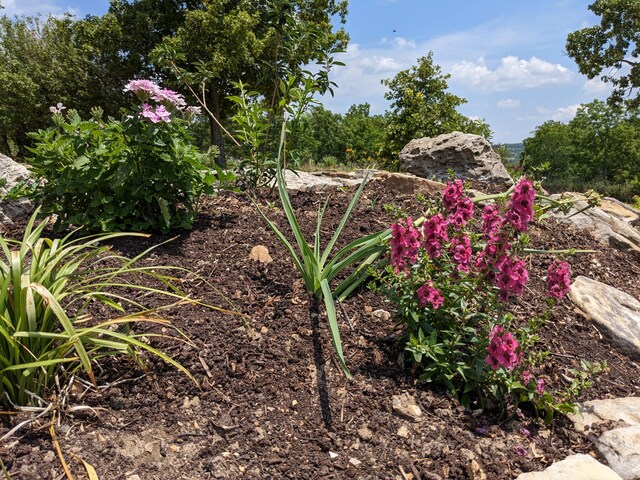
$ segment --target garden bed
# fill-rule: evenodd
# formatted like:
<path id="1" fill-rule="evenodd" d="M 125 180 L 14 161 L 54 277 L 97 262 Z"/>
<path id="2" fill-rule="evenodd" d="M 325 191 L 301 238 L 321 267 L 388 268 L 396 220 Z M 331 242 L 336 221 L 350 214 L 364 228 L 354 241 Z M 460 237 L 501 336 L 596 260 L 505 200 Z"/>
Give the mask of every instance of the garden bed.
<path id="1" fill-rule="evenodd" d="M 69 403 L 93 408 L 68 412 L 56 420 L 56 439 L 76 478 L 88 478 L 78 457 L 94 466 L 100 479 L 161 480 L 231 478 L 401 478 L 427 479 L 450 478 L 495 479 L 515 478 L 520 472 L 538 470 L 573 453 L 593 453 L 592 442 L 597 436 L 576 433 L 567 419 L 558 416 L 548 427 L 527 410 L 508 416 L 462 407 L 442 388 L 417 384 L 415 376 L 401 367 L 396 342 L 397 331 L 382 299 L 364 287 L 342 305 L 351 325 L 339 314 L 345 357 L 355 380 L 349 382 L 338 368 L 323 314 L 317 327 L 311 316 L 309 298 L 289 257 L 246 196 L 228 193 L 205 200 L 194 229 L 153 251 L 143 262 L 150 265 L 179 265 L 197 272 L 220 291 L 216 292 L 200 279 L 184 278 L 183 288 L 193 298 L 242 313 L 233 316 L 190 304 L 165 314 L 195 345 L 153 340 L 156 344 L 189 369 L 200 383 L 200 389 L 178 370 L 145 356 L 152 370 L 146 374 L 126 360 L 107 360 L 96 371 L 99 389 L 76 388 Z M 553 352 L 542 373 L 551 385 L 567 382 L 567 368 L 578 367 L 580 359 L 607 361 L 608 368 L 582 396 L 582 400 L 639 395 L 640 366 L 608 345 L 595 327 L 575 311 L 568 298 L 556 304 L 549 320 L 541 330 L 542 343 Z M 552 249 L 575 248 L 596 250 L 568 258 L 574 276 L 585 275 L 640 297 L 640 264 L 630 256 L 600 244 L 570 228 L 550 221 L 531 226 L 531 247 Z M 0 446 L 0 457 L 14 480 L 65 478 L 49 432 L 49 418 L 29 424 Z M 383 184 L 373 181 L 365 189 L 344 234 L 345 241 L 386 228 L 394 219 L 383 207 L 390 202 L 419 214 L 414 197 L 385 191 Z M 534 256 L 527 259 L 532 281 L 513 308 L 521 321 L 541 312 L 546 303 L 542 278 L 552 257 Z M 292 193 L 292 200 L 304 229 L 313 234 L 317 207 L 327 193 Z M 325 214 L 323 234 L 330 237 L 354 191 L 334 191 Z M 118 241 L 113 248 L 130 257 L 170 236 Z M 392 407 L 393 396 L 412 395 L 423 414 L 417 420 L 402 416 Z M 259 201 L 266 214 L 284 228 L 286 221 L 275 197 Z M 266 245 L 273 261 L 267 264 L 248 258 L 255 245 Z M 26 416 L 5 416 L 0 435 Z M 19 239 L 21 231 L 16 227 L 9 234 Z"/>

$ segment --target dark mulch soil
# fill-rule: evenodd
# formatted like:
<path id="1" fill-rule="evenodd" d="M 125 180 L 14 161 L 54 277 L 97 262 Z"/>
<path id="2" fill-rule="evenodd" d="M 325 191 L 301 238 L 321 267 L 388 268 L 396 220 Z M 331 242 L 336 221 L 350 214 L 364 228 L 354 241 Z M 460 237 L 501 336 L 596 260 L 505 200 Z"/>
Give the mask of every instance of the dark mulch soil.
<path id="1" fill-rule="evenodd" d="M 394 324 L 377 310 L 390 308 L 367 289 L 362 289 L 343 305 L 354 329 L 342 317 L 341 330 L 347 361 L 356 380 L 347 381 L 336 365 L 323 314 L 317 328 L 312 322 L 309 300 L 291 261 L 246 197 L 231 194 L 206 200 L 194 229 L 155 250 L 144 262 L 148 264 L 179 265 L 196 271 L 219 290 L 218 294 L 203 281 L 186 278 L 183 286 L 193 298 L 242 312 L 243 316 L 218 313 L 202 307 L 186 306 L 166 314 L 194 343 L 194 347 L 174 342 L 152 340 L 194 373 L 200 389 L 183 374 L 153 358 L 146 357 L 152 372 L 146 374 L 124 360 L 105 360 L 98 375 L 99 389 L 75 394 L 70 403 L 94 408 L 70 412 L 59 419 L 56 431 L 61 450 L 77 478 L 87 478 L 79 458 L 94 466 L 100 479 L 142 479 L 285 478 L 438 479 L 443 478 L 512 479 L 521 472 L 539 470 L 568 455 L 579 452 L 592 454 L 596 431 L 586 436 L 576 433 L 568 420 L 559 416 L 547 427 L 527 412 L 507 418 L 462 408 L 442 389 L 417 384 L 413 375 L 399 367 Z M 581 358 L 607 362 L 608 368 L 581 399 L 639 395 L 640 366 L 609 346 L 598 331 L 565 300 L 559 302 L 540 335 L 553 354 L 542 375 L 552 384 L 567 382 L 567 369 L 577 367 Z M 550 221 L 531 228 L 532 246 L 560 249 L 570 247 L 596 250 L 569 258 L 574 275 L 588 275 L 640 298 L 640 263 L 628 255 L 601 245 L 582 233 Z M 27 426 L 0 447 L 0 456 L 15 480 L 64 478 L 49 432 L 48 420 Z M 380 183 L 369 183 L 345 234 L 345 240 L 386 228 L 391 218 L 383 209 L 385 202 L 417 208 L 413 197 L 385 191 Z M 514 308 L 521 320 L 536 314 L 545 304 L 542 281 L 532 281 L 524 297 Z M 317 205 L 326 195 L 298 192 L 291 196 L 303 222 L 312 233 Z M 392 410 L 392 397 L 405 392 L 414 396 L 424 415 L 418 423 L 401 417 Z M 330 236 L 353 192 L 335 191 L 326 212 L 323 234 Z M 115 244 L 116 251 L 131 256 L 169 237 L 155 236 L 148 240 L 130 240 Z M 248 259 L 255 245 L 266 245 L 274 261 L 267 265 Z M 552 257 L 530 257 L 531 278 L 541 278 Z M 268 215 L 284 226 L 282 211 L 266 201 L 260 202 Z M 0 434 L 26 417 L 22 415 L 0 424 Z"/>

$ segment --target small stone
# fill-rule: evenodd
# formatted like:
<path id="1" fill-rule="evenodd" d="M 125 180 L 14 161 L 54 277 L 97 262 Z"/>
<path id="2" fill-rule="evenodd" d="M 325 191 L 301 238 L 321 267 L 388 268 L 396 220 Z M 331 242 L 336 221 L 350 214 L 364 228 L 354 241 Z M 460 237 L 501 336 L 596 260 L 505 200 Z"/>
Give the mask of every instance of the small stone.
<path id="1" fill-rule="evenodd" d="M 200 407 L 200 400 L 198 396 L 194 396 L 191 400 L 191 405 L 193 408 L 197 408 Z"/>
<path id="2" fill-rule="evenodd" d="M 334 460 L 334 459 L 338 458 L 339 455 L 337 453 L 330 451 L 329 454 L 330 459 Z"/>
<path id="3" fill-rule="evenodd" d="M 409 431 L 406 425 L 403 425 L 398 429 L 397 434 L 397 435 L 403 438 L 408 438 L 409 435 Z"/>
<path id="4" fill-rule="evenodd" d="M 351 457 L 349 460 L 349 463 L 357 467 L 357 466 L 361 465 L 362 462 L 356 458 L 355 457 Z"/>
<path id="5" fill-rule="evenodd" d="M 253 247 L 249 256 L 250 260 L 258 261 L 263 264 L 268 264 L 273 262 L 273 260 L 269 253 L 268 248 L 262 245 L 258 245 Z"/>
<path id="6" fill-rule="evenodd" d="M 364 441 L 371 441 L 373 437 L 373 433 L 370 429 L 366 427 L 361 427 L 357 432 L 358 436 Z"/>
<path id="7" fill-rule="evenodd" d="M 421 408 L 417 405 L 414 397 L 405 393 L 400 395 L 394 395 L 392 398 L 392 407 L 395 412 L 400 415 L 404 417 L 414 421 L 418 421 L 422 415 Z"/>
<path id="8" fill-rule="evenodd" d="M 373 312 L 372 315 L 377 318 L 383 321 L 387 321 L 391 319 L 391 314 L 387 311 L 383 309 L 378 309 Z"/>
<path id="9" fill-rule="evenodd" d="M 291 405 L 292 407 L 296 407 L 298 404 L 297 400 L 293 399 L 295 400 L 292 400 Z"/>
<path id="10" fill-rule="evenodd" d="M 262 326 L 260 330 L 260 333 L 264 335 L 267 334 L 269 329 L 265 326 Z"/>
<path id="11" fill-rule="evenodd" d="M 50 463 L 54 461 L 55 459 L 55 453 L 52 451 L 47 451 L 44 456 L 44 462 Z"/>

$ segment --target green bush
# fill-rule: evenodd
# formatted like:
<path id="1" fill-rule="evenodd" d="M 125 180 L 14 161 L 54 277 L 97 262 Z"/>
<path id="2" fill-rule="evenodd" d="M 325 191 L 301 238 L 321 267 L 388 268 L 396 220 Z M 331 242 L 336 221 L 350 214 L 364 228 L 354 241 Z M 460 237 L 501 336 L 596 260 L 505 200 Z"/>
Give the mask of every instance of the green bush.
<path id="1" fill-rule="evenodd" d="M 135 92 L 144 103 L 137 112 L 125 112 L 121 121 L 110 118 L 104 121 L 101 109 L 94 109 L 92 118 L 84 122 L 74 110 L 63 116 L 63 106 L 53 107 L 55 127 L 29 134 L 36 142 L 30 162 L 40 185 L 33 196 L 42 204 L 44 213 L 58 215 L 59 226 L 84 225 L 89 231 L 140 231 L 159 230 L 165 232 L 173 228 L 190 228 L 195 220 L 200 194 L 213 192 L 214 175 L 202 165 L 199 151 L 191 144 L 186 121 L 179 117 L 188 110 L 176 98 L 183 102 L 179 96 L 150 82 L 147 90 L 138 89 L 133 81 L 126 88 Z"/>
<path id="2" fill-rule="evenodd" d="M 175 361 L 149 345 L 129 329 L 133 322 L 145 322 L 167 326 L 170 324 L 131 299 L 131 292 L 148 291 L 162 294 L 178 302 L 185 299 L 174 286 L 173 292 L 162 292 L 154 288 L 138 286 L 126 280 L 124 275 L 137 274 L 150 276 L 167 285 L 175 283 L 171 278 L 144 267 L 135 267 L 134 263 L 140 256 L 132 260 L 111 254 L 106 256 L 109 247 L 97 246 L 99 242 L 118 237 L 144 234 L 117 233 L 96 235 L 72 239 L 72 233 L 61 239 L 50 239 L 42 236 L 46 221 L 35 227 L 35 214 L 26 227 L 22 241 L 0 238 L 0 284 L 0 406 L 44 405 L 55 384 L 62 385 L 75 372 L 81 370 L 94 382 L 93 363 L 106 355 L 126 355 L 142 363 L 138 351 L 149 351 L 182 370 L 193 379 L 187 370 Z M 98 322 L 92 320 L 86 307 L 96 302 L 101 303 L 111 311 L 117 311 L 119 316 Z M 135 308 L 139 313 L 125 314 L 127 307 Z M 171 267 L 156 267 L 155 271 L 167 270 Z M 149 339 L 155 334 L 145 333 Z"/>

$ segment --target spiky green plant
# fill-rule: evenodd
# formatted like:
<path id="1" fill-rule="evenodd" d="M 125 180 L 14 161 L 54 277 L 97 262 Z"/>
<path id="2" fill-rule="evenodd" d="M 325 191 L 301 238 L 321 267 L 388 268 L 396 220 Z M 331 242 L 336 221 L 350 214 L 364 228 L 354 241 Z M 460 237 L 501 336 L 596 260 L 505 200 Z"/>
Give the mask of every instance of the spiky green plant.
<path id="1" fill-rule="evenodd" d="M 72 233 L 60 239 L 50 239 L 43 236 L 46 220 L 35 226 L 36 213 L 28 223 L 21 241 L 0 237 L 0 405 L 7 407 L 45 404 L 57 381 L 58 385 L 79 369 L 95 384 L 93 363 L 102 357 L 114 355 L 127 355 L 141 362 L 138 351 L 150 352 L 179 369 L 195 381 L 194 377 L 181 364 L 150 345 L 131 331 L 131 325 L 137 321 L 169 326 L 169 322 L 159 317 L 156 310 L 146 309 L 130 296 L 142 290 L 168 296 L 173 304 L 184 302 L 186 298 L 175 286 L 174 278 L 161 271 L 178 267 L 135 267 L 135 262 L 148 251 L 130 260 L 108 252 L 110 247 L 99 246 L 100 242 L 124 236 L 147 236 L 143 234 L 122 233 L 102 234 L 80 237 Z M 96 301 L 118 312 L 116 318 L 93 322 L 87 308 Z M 138 274 L 151 276 L 168 287 L 170 291 L 136 285 L 125 279 L 133 276 L 124 274 Z M 172 337 L 188 341 L 177 329 L 178 334 Z M 126 314 L 128 307 L 134 307 L 136 313 Z M 123 294 L 124 289 L 134 293 Z M 145 333 L 146 338 L 155 334 Z"/>

